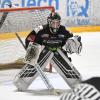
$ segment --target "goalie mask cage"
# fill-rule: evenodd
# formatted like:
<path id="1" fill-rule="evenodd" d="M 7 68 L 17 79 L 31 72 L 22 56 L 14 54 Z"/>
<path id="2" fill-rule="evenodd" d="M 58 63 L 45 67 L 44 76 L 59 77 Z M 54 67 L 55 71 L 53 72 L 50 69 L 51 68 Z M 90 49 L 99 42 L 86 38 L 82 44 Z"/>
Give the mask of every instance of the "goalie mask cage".
<path id="1" fill-rule="evenodd" d="M 3 35 L 3 37 L 6 36 L 9 38 L 10 37 L 16 33 L 21 34 L 19 33 L 26 32 L 28 34 L 30 32 L 34 29 L 34 30 L 39 26 L 47 24 L 47 18 L 50 13 L 55 11 L 53 6 L 52 8 L 51 6 L 49 7 L 38 7 L 22 8 L 10 8 L 0 9 L 0 36 Z M 22 60 L 24 57 L 26 53 L 22 45 L 17 38 L 3 39 L 0 37 L 0 68 L 8 68 L 19 67 L 23 65 L 23 60 Z M 21 36 L 21 39 L 23 40 L 23 44 L 25 41 L 25 36 L 23 39 Z"/>

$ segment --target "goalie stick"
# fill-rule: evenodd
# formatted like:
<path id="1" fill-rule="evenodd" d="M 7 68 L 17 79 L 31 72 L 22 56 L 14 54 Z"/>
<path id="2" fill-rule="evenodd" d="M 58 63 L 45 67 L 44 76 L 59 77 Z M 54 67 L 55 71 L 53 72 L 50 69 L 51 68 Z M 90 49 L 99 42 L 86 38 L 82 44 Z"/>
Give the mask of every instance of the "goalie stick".
<path id="1" fill-rule="evenodd" d="M 37 64 L 33 67 L 35 67 L 41 78 L 45 84 L 46 86 L 49 90 L 53 90 L 54 88 L 51 84 L 49 80 L 45 74 L 41 69 L 39 65 L 40 64 Z M 15 33 L 15 34 L 20 42 L 24 48 L 26 50 L 25 46 L 23 42 L 18 34 L 19 33 Z M 33 66 L 32 64 L 31 66 Z M 30 65 L 29 64 L 29 66 L 30 66 Z"/>
<path id="2" fill-rule="evenodd" d="M 37 64 L 33 67 L 35 67 L 41 78 L 44 82 L 48 89 L 50 89 L 50 90 L 54 89 L 49 80 L 45 74 L 41 69 L 39 65 L 40 64 Z M 15 33 L 18 38 L 20 42 L 24 48 L 26 50 L 25 46 L 19 35 L 16 33 Z M 31 66 L 33 66 L 32 64 Z M 30 66 L 30 65 L 29 64 L 29 66 Z"/>
<path id="3" fill-rule="evenodd" d="M 19 41 L 22 45 L 25 50 L 26 50 L 25 46 L 23 42 L 17 32 L 15 34 Z"/>
<path id="4" fill-rule="evenodd" d="M 32 93 L 32 95 L 40 95 L 38 96 L 43 95 L 41 96 L 47 95 L 51 95 L 58 96 L 62 94 L 63 93 L 68 93 L 72 91 L 71 89 L 54 89 L 52 92 L 51 90 L 49 91 L 48 89 L 44 89 L 32 90 L 28 89 L 30 90 L 24 91 L 28 93 Z"/>
<path id="5" fill-rule="evenodd" d="M 41 69 L 39 64 L 36 64 L 35 67 L 41 78 L 45 84 L 46 86 L 49 90 L 53 90 L 54 88 L 45 74 Z"/>

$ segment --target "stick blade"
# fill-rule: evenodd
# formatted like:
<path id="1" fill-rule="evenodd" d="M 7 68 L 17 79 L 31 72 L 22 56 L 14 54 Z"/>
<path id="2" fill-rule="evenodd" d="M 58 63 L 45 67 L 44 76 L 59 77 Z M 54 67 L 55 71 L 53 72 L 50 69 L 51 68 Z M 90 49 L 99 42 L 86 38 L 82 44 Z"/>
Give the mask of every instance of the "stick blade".
<path id="1" fill-rule="evenodd" d="M 58 96 L 65 92 L 69 92 L 68 93 L 72 90 L 70 89 L 50 89 L 52 90 L 46 89 L 43 89 L 39 90 L 28 90 L 24 92 L 30 93 L 34 95 L 53 95 L 57 96 L 58 94 Z"/>

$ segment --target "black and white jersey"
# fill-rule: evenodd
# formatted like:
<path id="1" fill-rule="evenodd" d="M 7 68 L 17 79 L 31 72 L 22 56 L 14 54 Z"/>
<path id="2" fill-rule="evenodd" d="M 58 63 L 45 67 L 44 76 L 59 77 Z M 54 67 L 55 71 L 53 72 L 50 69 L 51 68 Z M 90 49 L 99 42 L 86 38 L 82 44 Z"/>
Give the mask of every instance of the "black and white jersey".
<path id="1" fill-rule="evenodd" d="M 80 83 L 82 84 L 78 84 L 72 92 L 68 93 L 61 94 L 63 95 L 61 97 L 60 100 L 100 100 L 100 92 L 92 85 L 84 83 Z"/>
<path id="2" fill-rule="evenodd" d="M 68 31 L 66 30 L 64 26 L 60 26 L 59 29 L 56 34 L 53 34 L 50 30 L 49 26 L 46 26 L 46 27 L 39 31 L 37 35 L 36 34 L 36 38 L 35 42 L 41 45 L 45 45 L 43 46 L 48 47 L 54 48 L 55 46 L 55 48 L 64 46 L 68 38 L 72 37 L 74 35 L 72 34 Z"/>

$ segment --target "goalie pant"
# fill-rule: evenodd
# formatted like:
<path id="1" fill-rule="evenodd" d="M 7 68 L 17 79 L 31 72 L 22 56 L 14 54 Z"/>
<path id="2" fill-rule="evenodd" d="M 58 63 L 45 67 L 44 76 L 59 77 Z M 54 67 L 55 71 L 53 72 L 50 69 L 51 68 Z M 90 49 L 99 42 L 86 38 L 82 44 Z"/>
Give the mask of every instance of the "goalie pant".
<path id="1" fill-rule="evenodd" d="M 56 52 L 52 52 L 50 51 L 46 48 L 44 48 L 40 54 L 39 58 L 37 62 L 41 68 L 42 69 L 43 69 L 48 65 L 49 61 L 57 71 L 62 77 L 68 85 L 72 88 L 74 88 L 74 85 L 80 82 L 81 80 L 81 76 L 80 74 L 72 64 L 63 52 L 63 51 L 59 49 L 58 48 Z M 18 89 L 19 90 L 23 91 L 27 90 L 28 87 L 32 82 L 38 75 L 38 74 L 34 66 L 27 64 L 23 67 L 23 69 L 17 74 L 19 75 L 16 75 L 14 82 L 14 83 Z"/>
<path id="2" fill-rule="evenodd" d="M 74 90 L 72 92 L 68 93 L 66 92 L 62 94 L 59 100 L 100 100 L 100 77 L 94 77 L 92 78 L 87 80 L 75 86 Z"/>

